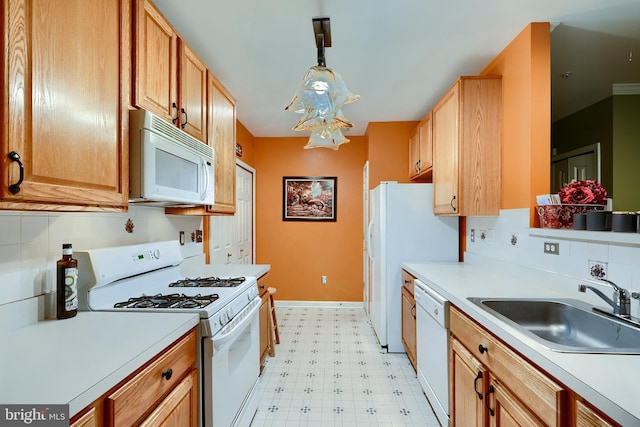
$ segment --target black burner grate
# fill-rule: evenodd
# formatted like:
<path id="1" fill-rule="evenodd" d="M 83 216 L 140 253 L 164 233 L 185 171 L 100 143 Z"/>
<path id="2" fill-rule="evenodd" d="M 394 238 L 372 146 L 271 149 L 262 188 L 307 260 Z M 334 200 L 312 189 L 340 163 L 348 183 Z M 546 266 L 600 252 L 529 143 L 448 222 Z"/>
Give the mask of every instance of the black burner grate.
<path id="1" fill-rule="evenodd" d="M 245 277 L 235 277 L 227 278 L 211 277 L 203 278 L 197 277 L 199 278 L 186 278 L 169 284 L 170 287 L 235 287 L 240 285 L 246 281 Z"/>
<path id="2" fill-rule="evenodd" d="M 159 294 L 151 296 L 143 295 L 139 297 L 130 298 L 126 301 L 115 303 L 113 308 L 203 308 L 220 298 L 218 294 L 189 296 L 182 294 L 171 294 L 167 295 Z"/>

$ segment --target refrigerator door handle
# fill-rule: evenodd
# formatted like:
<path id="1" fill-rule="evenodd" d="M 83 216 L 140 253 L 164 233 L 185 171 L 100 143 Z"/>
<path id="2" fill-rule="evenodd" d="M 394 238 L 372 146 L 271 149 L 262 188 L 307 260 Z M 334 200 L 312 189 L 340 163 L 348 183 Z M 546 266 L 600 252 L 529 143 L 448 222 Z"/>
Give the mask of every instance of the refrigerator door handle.
<path id="1" fill-rule="evenodd" d="M 374 224 L 372 220 L 368 226 L 366 239 L 367 253 L 369 257 L 372 261 L 375 257 L 374 257 L 372 252 L 373 250 L 372 246 L 373 232 L 373 228 Z"/>

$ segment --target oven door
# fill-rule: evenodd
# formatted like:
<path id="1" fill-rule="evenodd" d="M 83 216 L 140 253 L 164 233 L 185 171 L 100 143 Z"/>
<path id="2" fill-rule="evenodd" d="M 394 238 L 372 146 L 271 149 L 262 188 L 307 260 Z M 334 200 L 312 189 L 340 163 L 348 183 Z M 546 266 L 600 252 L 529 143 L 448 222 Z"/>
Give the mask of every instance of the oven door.
<path id="1" fill-rule="evenodd" d="M 257 409 L 258 399 L 257 393 L 260 365 L 259 332 L 259 310 L 261 302 L 260 298 L 256 296 L 229 324 L 213 337 L 203 337 L 203 381 L 204 419 L 206 427 L 248 427 Z"/>

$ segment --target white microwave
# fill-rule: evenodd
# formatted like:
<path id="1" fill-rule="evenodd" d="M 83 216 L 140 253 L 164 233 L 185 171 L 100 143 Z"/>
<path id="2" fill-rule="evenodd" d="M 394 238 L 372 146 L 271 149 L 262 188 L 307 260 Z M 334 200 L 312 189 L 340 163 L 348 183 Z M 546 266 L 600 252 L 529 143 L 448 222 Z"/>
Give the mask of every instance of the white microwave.
<path id="1" fill-rule="evenodd" d="M 145 110 L 131 110 L 130 115 L 130 159 L 130 175 L 129 202 L 158 206 L 212 205 L 214 201 L 214 152 L 212 148 L 150 112 Z"/>

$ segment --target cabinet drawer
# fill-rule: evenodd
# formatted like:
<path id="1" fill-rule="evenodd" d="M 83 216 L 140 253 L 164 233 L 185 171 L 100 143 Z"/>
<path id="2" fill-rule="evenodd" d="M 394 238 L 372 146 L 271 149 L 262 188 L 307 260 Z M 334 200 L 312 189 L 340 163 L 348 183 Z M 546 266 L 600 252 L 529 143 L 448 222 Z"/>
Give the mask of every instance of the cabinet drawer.
<path id="1" fill-rule="evenodd" d="M 156 402 L 160 400 L 176 386 L 188 372 L 194 368 L 196 361 L 196 335 L 194 330 L 177 342 L 166 352 L 161 355 L 105 399 L 107 407 L 107 425 L 117 426 L 132 425 L 155 406 Z"/>
<path id="2" fill-rule="evenodd" d="M 457 308 L 452 306 L 450 313 L 450 323 L 451 333 L 482 363 L 516 396 L 526 397 L 526 404 L 546 425 L 561 425 L 565 418 L 563 418 L 566 405 L 566 391 L 528 362 L 461 312 Z M 484 349 L 481 353 L 480 349 L 481 345 Z"/>
<path id="3" fill-rule="evenodd" d="M 402 270 L 402 282 L 403 286 L 407 288 L 413 297 L 414 293 L 414 283 L 415 277 L 413 276 L 409 273 L 404 270 Z"/>

